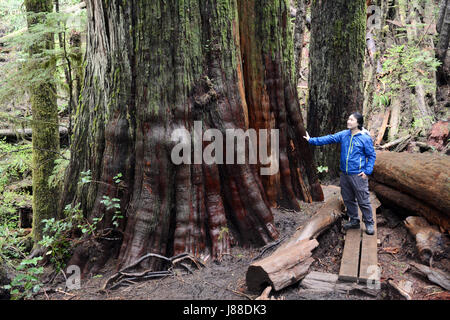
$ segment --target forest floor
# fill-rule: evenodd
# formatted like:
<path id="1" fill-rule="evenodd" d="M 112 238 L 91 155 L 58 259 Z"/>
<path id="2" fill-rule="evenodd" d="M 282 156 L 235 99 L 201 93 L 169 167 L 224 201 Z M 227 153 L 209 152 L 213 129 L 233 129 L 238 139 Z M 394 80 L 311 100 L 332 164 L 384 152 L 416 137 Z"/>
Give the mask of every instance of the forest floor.
<path id="1" fill-rule="evenodd" d="M 245 248 L 233 246 L 230 255 L 225 255 L 221 261 L 210 261 L 202 268 L 191 273 L 180 269 L 176 270 L 174 275 L 163 278 L 148 280 L 106 291 L 101 290 L 106 280 L 115 273 L 113 260 L 98 274 L 81 280 L 81 289 L 69 291 L 65 288 L 65 280 L 61 272 L 50 284 L 45 285 L 45 290 L 35 295 L 33 299 L 68 300 L 245 300 L 254 299 L 261 293 L 248 291 L 245 282 L 246 271 L 252 260 L 262 252 L 262 248 Z M 402 216 L 390 209 L 380 206 L 377 211 L 377 226 L 379 243 L 378 250 L 378 259 L 381 270 L 381 289 L 376 297 L 367 294 L 361 291 L 350 294 L 329 293 L 325 294 L 299 294 L 300 281 L 278 292 L 271 292 L 272 298 L 284 300 L 366 300 L 403 299 L 386 282 L 391 280 L 397 283 L 403 280 L 412 287 L 410 295 L 412 299 L 450 299 L 449 292 L 436 285 L 417 273 L 408 264 L 412 262 L 421 263 L 418 257 L 415 241 L 404 225 Z M 314 261 L 309 270 L 338 274 L 344 245 L 344 234 L 341 226 L 345 222 L 342 218 L 318 238 L 319 245 L 313 252 Z M 301 203 L 301 212 L 280 208 L 274 209 L 276 226 L 280 232 L 281 239 L 287 239 L 321 207 L 323 203 Z M 433 267 L 449 272 L 450 264 L 448 256 L 438 261 L 433 261 Z M 278 246 L 264 252 L 263 257 L 270 255 Z M 338 185 L 338 180 L 328 183 Z"/>

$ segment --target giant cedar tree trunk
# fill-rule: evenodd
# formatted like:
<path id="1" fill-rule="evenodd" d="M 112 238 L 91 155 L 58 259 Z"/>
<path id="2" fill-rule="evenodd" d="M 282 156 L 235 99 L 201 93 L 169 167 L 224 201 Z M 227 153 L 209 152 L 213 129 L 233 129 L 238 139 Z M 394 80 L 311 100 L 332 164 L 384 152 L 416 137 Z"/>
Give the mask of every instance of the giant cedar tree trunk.
<path id="1" fill-rule="evenodd" d="M 311 14 L 311 27 L 309 80 L 308 131 L 312 137 L 330 134 L 346 129 L 346 122 L 349 115 L 356 110 L 362 113 L 363 103 L 363 71 L 365 47 L 366 23 L 366 5 L 365 0 L 339 0 L 333 1 L 318 0 L 312 1 Z M 318 165 L 328 166 L 330 178 L 337 176 L 339 171 L 339 145 L 331 145 L 314 150 L 314 157 Z"/>
<path id="2" fill-rule="evenodd" d="M 206 0 L 170 1 L 100 1 L 88 0 L 87 4 L 88 18 L 87 61 L 82 102 L 77 112 L 71 160 L 65 184 L 65 196 L 60 204 L 81 202 L 85 214 L 91 219 L 105 214 L 101 228 L 111 227 L 112 213 L 106 211 L 101 201 L 103 196 L 121 198 L 121 210 L 126 216 L 120 227 L 124 234 L 119 253 L 119 266 L 127 265 L 148 252 L 169 256 L 187 251 L 198 256 L 218 258 L 230 251 L 231 233 L 228 228 L 235 230 L 241 244 L 263 244 L 278 237 L 270 207 L 279 201 L 298 209 L 297 199 L 323 201 L 323 195 L 307 145 L 302 137 L 305 133 L 293 80 L 292 39 L 288 7 L 285 0 L 255 1 L 214 1 Z M 202 121 L 203 129 L 216 128 L 222 132 L 235 128 L 279 128 L 280 168 L 278 175 L 259 177 L 259 165 L 173 164 L 170 157 L 173 144 L 169 139 L 173 130 L 183 126 L 192 132 L 194 120 Z M 88 185 L 77 185 L 80 172 L 91 169 L 93 182 Z M 119 187 L 114 184 L 113 177 L 120 172 L 124 181 Z M 158 260 L 151 260 L 148 267 L 159 268 Z"/>

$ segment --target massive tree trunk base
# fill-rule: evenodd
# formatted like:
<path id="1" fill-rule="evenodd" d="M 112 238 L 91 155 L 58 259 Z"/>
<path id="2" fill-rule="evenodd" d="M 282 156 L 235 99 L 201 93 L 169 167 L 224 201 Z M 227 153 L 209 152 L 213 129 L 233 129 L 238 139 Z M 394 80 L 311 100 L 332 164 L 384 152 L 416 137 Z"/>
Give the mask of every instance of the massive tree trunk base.
<path id="1" fill-rule="evenodd" d="M 202 259 L 218 259 L 229 253 L 233 243 L 260 246 L 278 238 L 279 234 L 274 225 L 271 207 L 279 203 L 298 210 L 298 200 L 321 201 L 323 196 L 307 141 L 301 137 L 305 135 L 292 69 L 293 51 L 288 1 L 275 1 L 262 4 L 258 1 L 229 0 L 221 4 L 205 0 L 191 0 L 175 4 L 162 1 L 99 2 L 91 0 L 87 2 L 88 21 L 87 62 L 82 101 L 78 109 L 72 146 L 72 156 L 65 182 L 65 194 L 59 205 L 79 203 L 88 219 L 104 216 L 97 228 L 101 231 L 112 227 L 114 210 L 107 210 L 102 201 L 104 196 L 120 199 L 120 210 L 124 216 L 117 231 L 124 236 L 113 246 L 120 245 L 117 259 L 117 269 L 129 265 L 149 252 L 168 257 L 186 252 Z M 252 164 L 174 164 L 171 151 L 175 144 L 170 138 L 175 129 L 184 128 L 191 134 L 188 140 L 196 151 L 194 121 L 201 121 L 203 131 L 216 128 L 224 138 L 227 129 L 279 129 L 279 172 L 273 175 L 261 176 L 262 163 Z M 84 272 L 92 270 L 89 245 L 77 249 L 72 260 L 77 262 L 89 261 L 83 268 Z M 78 186 L 80 172 L 91 170 L 93 183 Z M 140 266 L 155 270 L 162 268 L 161 259 L 148 259 Z M 102 249 L 104 256 L 95 263 L 96 267 L 107 261 L 109 243 Z M 197 151 L 203 152 L 212 144 L 202 141 Z M 118 186 L 112 178 L 122 173 L 122 182 Z M 268 153 L 274 142 L 269 139 Z M 195 151 L 190 158 L 195 161 Z"/>

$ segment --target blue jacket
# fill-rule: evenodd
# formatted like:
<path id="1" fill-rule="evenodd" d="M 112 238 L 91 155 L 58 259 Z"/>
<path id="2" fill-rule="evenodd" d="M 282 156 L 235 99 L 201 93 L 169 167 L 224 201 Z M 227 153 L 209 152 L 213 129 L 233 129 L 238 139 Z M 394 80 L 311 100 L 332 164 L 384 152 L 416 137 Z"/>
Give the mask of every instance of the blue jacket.
<path id="1" fill-rule="evenodd" d="M 364 131 L 358 133 L 352 136 L 350 128 L 336 133 L 320 137 L 310 138 L 309 143 L 313 145 L 322 145 L 334 143 L 341 143 L 340 166 L 340 170 L 346 174 L 350 174 L 351 175 L 363 172 L 367 175 L 372 174 L 376 156 L 372 140 L 369 134 Z"/>

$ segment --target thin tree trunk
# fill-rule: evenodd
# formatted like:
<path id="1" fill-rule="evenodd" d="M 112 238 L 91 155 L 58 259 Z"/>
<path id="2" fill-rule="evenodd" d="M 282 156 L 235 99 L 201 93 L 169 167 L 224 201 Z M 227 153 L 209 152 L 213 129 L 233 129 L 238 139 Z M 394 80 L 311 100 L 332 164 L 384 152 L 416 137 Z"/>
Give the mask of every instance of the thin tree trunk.
<path id="1" fill-rule="evenodd" d="M 440 85 L 447 84 L 449 80 L 449 72 L 450 68 L 447 57 L 447 50 L 449 45 L 450 31 L 450 1 L 446 0 L 447 1 L 441 0 L 440 8 L 439 19 L 437 27 L 438 35 L 438 41 L 436 45 L 436 58 L 442 63 L 438 68 L 437 74 L 437 78 Z"/>
<path id="2" fill-rule="evenodd" d="M 337 1 L 313 1 L 311 7 L 311 34 L 309 80 L 308 131 L 311 136 L 320 136 L 337 132 L 345 129 L 348 116 L 356 110 L 362 113 L 363 101 L 363 69 L 366 43 L 365 39 L 366 33 L 366 0 L 339 0 Z M 328 172 L 331 177 L 337 176 L 339 172 L 339 145 L 335 145 L 314 151 L 317 164 L 328 166 Z"/>
<path id="3" fill-rule="evenodd" d="M 405 0 L 399 0 L 399 18 L 403 25 L 409 25 L 406 29 L 407 37 L 408 41 L 408 45 L 413 46 L 418 44 L 419 38 L 419 33 L 416 26 L 418 22 L 419 18 L 417 10 L 414 4 L 419 5 L 417 0 L 409 3 Z M 425 100 L 425 90 L 423 85 L 419 81 L 415 86 L 415 95 L 417 107 L 418 114 L 420 118 L 423 122 L 428 129 L 435 120 L 434 114 L 427 104 Z M 407 13 L 409 14 L 407 18 Z"/>
<path id="4" fill-rule="evenodd" d="M 436 25 L 436 29 L 438 33 L 441 33 L 442 26 L 444 25 L 444 21 L 446 12 L 446 9 L 448 4 L 448 0 L 440 0 L 439 3 L 439 10 L 438 19 Z"/>
<path id="5" fill-rule="evenodd" d="M 76 84 L 73 86 L 74 92 L 73 96 L 75 97 L 75 109 L 78 104 L 82 86 L 83 78 L 83 56 L 81 48 L 82 41 L 81 40 L 81 33 L 76 31 L 77 30 L 72 30 L 70 34 L 69 40 L 70 48 L 70 58 L 73 63 L 73 68 L 74 74 L 73 78 Z"/>
<path id="6" fill-rule="evenodd" d="M 303 45 L 304 33 L 306 13 L 305 2 L 304 0 L 297 0 L 296 7 L 296 15 L 294 31 L 294 40 L 295 52 L 294 50 L 295 57 L 296 79 L 296 85 L 298 84 L 301 77 L 301 65 Z"/>
<path id="7" fill-rule="evenodd" d="M 32 141 L 33 151 L 32 155 L 33 159 L 32 165 L 33 169 L 32 177 L 33 191 L 33 226 L 32 236 L 36 246 L 37 242 L 42 239 L 42 231 L 43 227 L 42 220 L 57 217 L 57 202 L 53 200 L 58 196 L 58 190 L 48 185 L 48 178 L 52 173 L 54 166 L 54 161 L 57 157 L 59 152 L 59 139 L 58 114 L 56 96 L 56 86 L 54 80 L 50 77 L 46 77 L 40 81 L 35 81 L 30 88 L 30 99 L 32 111 Z M 34 59 L 33 55 L 40 54 L 45 50 L 54 49 L 54 43 L 53 34 L 48 33 L 44 37 L 30 48 L 31 60 L 35 69 L 50 70 L 55 68 L 55 59 L 50 57 L 47 61 L 43 62 Z M 40 13 L 47 13 L 53 11 L 53 5 L 51 0 L 39 1 L 25 0 L 25 7 L 27 12 Z M 29 16 L 27 20 L 28 28 L 44 21 L 43 16 Z"/>

